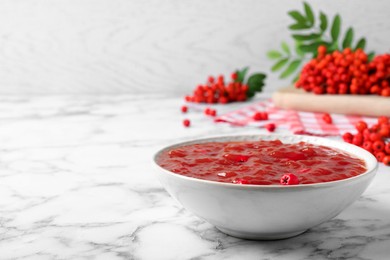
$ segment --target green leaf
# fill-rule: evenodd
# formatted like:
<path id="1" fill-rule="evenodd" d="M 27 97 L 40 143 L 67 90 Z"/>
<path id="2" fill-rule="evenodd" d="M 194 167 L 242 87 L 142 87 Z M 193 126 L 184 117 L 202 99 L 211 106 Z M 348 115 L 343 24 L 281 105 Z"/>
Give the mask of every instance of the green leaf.
<path id="1" fill-rule="evenodd" d="M 368 60 L 371 61 L 372 61 L 375 56 L 375 52 L 370 52 L 368 55 Z"/>
<path id="2" fill-rule="evenodd" d="M 323 33 L 327 28 L 328 24 L 327 16 L 322 12 L 320 12 L 320 28 Z"/>
<path id="3" fill-rule="evenodd" d="M 355 50 L 360 49 L 364 50 L 366 44 L 366 40 L 365 38 L 361 38 L 358 42 L 355 48 Z"/>
<path id="4" fill-rule="evenodd" d="M 308 3 L 304 2 L 304 6 L 306 17 L 310 25 L 314 25 L 314 17 L 312 9 Z"/>
<path id="5" fill-rule="evenodd" d="M 310 34 L 305 35 L 297 34 L 293 34 L 292 36 L 295 40 L 304 41 L 317 39 L 321 37 L 321 34 L 316 33 L 312 33 Z"/>
<path id="6" fill-rule="evenodd" d="M 282 53 L 278 52 L 280 51 L 275 50 L 271 50 L 267 52 L 267 55 L 269 59 L 277 59 L 282 57 Z"/>
<path id="7" fill-rule="evenodd" d="M 272 66 L 271 71 L 273 71 L 274 72 L 279 70 L 287 64 L 289 60 L 289 58 L 286 58 L 279 60 L 277 63 Z"/>
<path id="8" fill-rule="evenodd" d="M 290 55 L 291 53 L 291 52 L 287 43 L 286 42 L 282 42 L 281 45 L 282 49 L 286 54 Z"/>
<path id="9" fill-rule="evenodd" d="M 289 65 L 282 73 L 279 77 L 283 79 L 289 76 L 294 72 L 295 72 L 301 63 L 302 61 L 301 59 L 297 59 L 293 61 L 292 61 Z"/>
<path id="10" fill-rule="evenodd" d="M 327 51 L 328 53 L 330 52 L 334 52 L 332 51 L 338 50 L 338 46 L 337 42 L 328 42 L 330 43 L 325 43 L 325 46 L 327 47 Z"/>
<path id="11" fill-rule="evenodd" d="M 299 24 L 305 24 L 306 22 L 306 20 L 304 16 L 297 11 L 291 11 L 287 13 Z"/>
<path id="12" fill-rule="evenodd" d="M 241 70 L 239 70 L 235 73 L 237 73 L 237 79 L 234 81 L 238 82 L 243 83 L 246 75 L 249 69 L 249 67 L 246 67 Z"/>
<path id="13" fill-rule="evenodd" d="M 250 97 L 254 96 L 255 92 L 261 92 L 264 85 L 264 80 L 266 77 L 266 75 L 261 73 L 257 73 L 252 75 L 248 78 L 247 86 L 248 84 L 248 90 L 247 95 Z"/>
<path id="14" fill-rule="evenodd" d="M 332 51 L 338 50 L 338 46 L 337 42 L 328 42 L 325 41 L 321 42 L 321 45 L 324 45 L 327 49 L 327 53 L 334 52 Z"/>
<path id="15" fill-rule="evenodd" d="M 302 45 L 299 47 L 302 52 L 307 53 L 316 53 L 319 46 L 322 45 L 326 45 L 326 42 L 320 41 L 316 42 L 314 42 L 310 44 L 304 45 Z"/>
<path id="16" fill-rule="evenodd" d="M 291 25 L 290 24 L 289 29 L 294 30 L 310 29 L 311 27 L 310 25 L 304 24 L 297 24 L 299 23 Z"/>
<path id="17" fill-rule="evenodd" d="M 340 32 L 341 24 L 341 20 L 340 15 L 337 14 L 334 18 L 331 29 L 331 35 L 333 42 L 336 42 L 338 39 Z"/>
<path id="18" fill-rule="evenodd" d="M 306 54 L 300 49 L 301 44 L 302 45 L 300 41 L 295 41 L 295 50 L 296 54 L 300 57 L 302 57 Z"/>
<path id="19" fill-rule="evenodd" d="M 346 33 L 343 41 L 342 44 L 343 49 L 348 48 L 346 47 L 351 47 L 352 42 L 354 33 L 353 28 L 350 27 L 347 31 Z"/>

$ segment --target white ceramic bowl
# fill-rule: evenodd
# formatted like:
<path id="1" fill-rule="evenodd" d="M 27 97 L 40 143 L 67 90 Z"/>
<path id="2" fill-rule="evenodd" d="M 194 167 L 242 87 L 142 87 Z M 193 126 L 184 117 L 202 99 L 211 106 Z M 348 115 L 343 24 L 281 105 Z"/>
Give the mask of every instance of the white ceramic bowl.
<path id="1" fill-rule="evenodd" d="M 154 157 L 154 163 L 157 167 L 157 174 L 160 181 L 170 195 L 183 205 L 183 207 L 217 227 L 221 231 L 232 236 L 249 239 L 279 239 L 291 237 L 299 234 L 334 217 L 359 197 L 366 189 L 374 177 L 377 169 L 377 161 L 373 155 L 361 148 L 344 142 L 309 136 L 297 135 L 251 135 L 249 136 L 228 136 L 203 139 L 180 143 L 161 149 Z M 188 177 L 173 173 L 159 166 L 156 161 L 160 153 L 168 149 L 184 145 L 197 143 L 251 140 L 261 140 L 273 140 L 278 139 L 285 143 L 294 143 L 302 141 L 313 144 L 322 145 L 340 149 L 364 160 L 367 168 L 366 172 L 357 176 L 342 180 L 323 183 L 285 186 L 277 185 L 246 185 L 209 181 Z"/>

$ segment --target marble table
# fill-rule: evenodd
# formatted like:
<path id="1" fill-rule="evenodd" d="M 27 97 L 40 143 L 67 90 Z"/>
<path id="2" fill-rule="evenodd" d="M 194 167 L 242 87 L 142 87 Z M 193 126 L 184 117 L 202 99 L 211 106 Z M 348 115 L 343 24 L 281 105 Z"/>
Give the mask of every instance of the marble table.
<path id="1" fill-rule="evenodd" d="M 380 166 L 377 176 L 361 198 L 335 218 L 291 239 L 275 241 L 252 241 L 239 239 L 225 235 L 181 207 L 168 195 L 154 176 L 151 158 L 155 151 L 165 145 L 194 138 L 223 134 L 245 134 L 264 133 L 263 129 L 233 127 L 223 123 L 216 124 L 200 112 L 192 110 L 188 115 L 181 115 L 180 108 L 183 98 L 147 95 L 123 96 L 90 96 L 0 97 L 0 259 L 9 259 L 203 259 L 387 259 L 390 252 L 390 167 Z M 182 127 L 181 122 L 185 116 L 191 118 L 193 125 L 189 128 Z M 216 107 L 221 112 L 232 109 L 239 105 Z"/>

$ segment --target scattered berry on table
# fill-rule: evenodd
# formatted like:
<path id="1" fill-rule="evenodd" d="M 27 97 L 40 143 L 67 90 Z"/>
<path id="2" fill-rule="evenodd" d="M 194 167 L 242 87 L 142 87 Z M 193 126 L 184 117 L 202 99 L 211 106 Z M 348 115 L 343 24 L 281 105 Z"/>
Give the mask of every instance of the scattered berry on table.
<path id="1" fill-rule="evenodd" d="M 204 114 L 206 115 L 214 117 L 217 115 L 217 111 L 216 110 L 209 107 L 207 107 L 206 109 L 205 107 Z"/>
<path id="2" fill-rule="evenodd" d="M 323 114 L 322 118 L 324 122 L 328 124 L 332 124 L 333 121 L 331 116 L 329 115 L 331 114 L 326 113 L 324 114 Z"/>
<path id="3" fill-rule="evenodd" d="M 206 115 L 210 115 L 210 110 L 212 109 L 208 107 L 204 109 L 204 114 Z"/>
<path id="4" fill-rule="evenodd" d="M 270 124 L 266 124 L 265 127 L 269 132 L 274 132 L 276 128 L 276 125 L 273 123 L 268 123 Z"/>
<path id="5" fill-rule="evenodd" d="M 252 117 L 255 121 L 269 120 L 268 119 L 268 113 L 266 112 L 255 112 Z"/>
<path id="6" fill-rule="evenodd" d="M 190 125 L 191 124 L 189 119 L 184 119 L 183 122 L 184 127 L 189 127 Z"/>
<path id="7" fill-rule="evenodd" d="M 217 111 L 214 109 L 212 109 L 211 108 L 210 113 L 209 115 L 213 117 L 215 117 L 217 115 Z"/>

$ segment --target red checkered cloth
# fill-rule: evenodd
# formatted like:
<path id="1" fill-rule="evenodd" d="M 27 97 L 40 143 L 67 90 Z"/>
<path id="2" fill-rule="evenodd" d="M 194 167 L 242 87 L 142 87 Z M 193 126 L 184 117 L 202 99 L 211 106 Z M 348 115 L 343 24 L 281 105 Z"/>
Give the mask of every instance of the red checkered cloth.
<path id="1" fill-rule="evenodd" d="M 354 125 L 357 121 L 362 120 L 366 121 L 368 125 L 376 124 L 378 118 L 369 117 L 355 116 L 336 114 L 331 114 L 333 122 L 332 124 L 328 124 L 322 119 L 323 113 L 304 112 L 280 109 L 275 107 L 271 100 L 267 100 L 251 105 L 239 109 L 219 116 L 214 120 L 217 122 L 226 122 L 233 125 L 262 127 L 269 123 L 274 123 L 278 128 L 290 130 L 292 132 L 296 134 L 306 134 L 322 136 L 336 136 L 341 135 L 346 132 L 356 132 Z M 259 111 L 264 111 L 268 113 L 269 120 L 265 121 L 256 121 L 252 118 L 254 113 Z"/>

